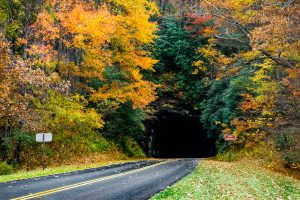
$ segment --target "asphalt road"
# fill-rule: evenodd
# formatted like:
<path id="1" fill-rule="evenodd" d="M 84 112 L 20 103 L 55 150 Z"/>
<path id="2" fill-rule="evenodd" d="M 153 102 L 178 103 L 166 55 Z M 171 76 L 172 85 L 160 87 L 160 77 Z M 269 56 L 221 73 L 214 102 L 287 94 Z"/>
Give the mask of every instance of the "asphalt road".
<path id="1" fill-rule="evenodd" d="M 192 171 L 196 166 L 200 159 L 163 159 L 165 160 L 153 161 L 145 161 L 120 164 L 68 173 L 60 174 L 37 178 L 8 182 L 4 183 L 0 183 L 0 200 L 13 199 L 23 200 L 28 199 L 45 199 L 49 200 L 78 199 L 82 200 L 115 199 L 119 200 L 124 199 L 128 199 L 132 200 L 139 199 L 147 199 L 156 193 L 174 183 Z"/>

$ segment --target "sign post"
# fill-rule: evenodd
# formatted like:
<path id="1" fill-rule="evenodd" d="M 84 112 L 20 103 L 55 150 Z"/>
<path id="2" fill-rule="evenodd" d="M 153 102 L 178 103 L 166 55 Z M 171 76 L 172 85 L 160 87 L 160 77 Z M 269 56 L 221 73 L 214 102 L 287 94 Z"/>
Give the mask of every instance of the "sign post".
<path id="1" fill-rule="evenodd" d="M 232 144 L 236 139 L 237 141 L 237 137 L 235 135 L 229 134 L 225 134 L 224 137 L 225 141 L 227 141 L 229 146 L 229 162 L 231 162 L 231 148 Z"/>
<path id="2" fill-rule="evenodd" d="M 52 134 L 50 133 L 39 133 L 37 134 L 36 135 L 36 142 L 38 142 L 42 143 L 42 161 L 43 171 L 46 167 L 45 156 L 45 143 L 47 142 L 51 142 L 52 140 Z"/>

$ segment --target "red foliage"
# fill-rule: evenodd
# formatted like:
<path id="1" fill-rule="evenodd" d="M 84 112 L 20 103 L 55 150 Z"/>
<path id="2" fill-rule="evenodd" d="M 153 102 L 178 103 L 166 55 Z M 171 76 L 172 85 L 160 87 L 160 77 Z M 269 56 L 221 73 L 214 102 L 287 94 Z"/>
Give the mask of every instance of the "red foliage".
<path id="1" fill-rule="evenodd" d="M 192 34 L 191 35 L 193 38 L 198 36 L 199 35 L 203 35 L 205 28 L 209 25 L 206 23 L 212 20 L 212 16 L 210 15 L 201 16 L 197 14 L 189 13 L 187 14 L 186 15 L 188 25 L 187 25 L 183 28 Z"/>
<path id="2" fill-rule="evenodd" d="M 201 16 L 197 14 L 188 13 L 187 15 L 186 13 L 186 16 L 189 20 L 190 23 L 194 25 L 200 25 L 204 24 L 209 21 L 212 20 L 212 16 L 210 15 Z"/>

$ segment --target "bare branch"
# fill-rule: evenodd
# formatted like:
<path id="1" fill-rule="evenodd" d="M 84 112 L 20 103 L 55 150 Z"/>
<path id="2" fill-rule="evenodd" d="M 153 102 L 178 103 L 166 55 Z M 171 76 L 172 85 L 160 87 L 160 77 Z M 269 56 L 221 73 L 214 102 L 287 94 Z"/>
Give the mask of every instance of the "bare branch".
<path id="1" fill-rule="evenodd" d="M 286 59 L 278 57 L 276 57 L 269 52 L 261 49 L 260 52 L 262 52 L 262 54 L 269 58 L 278 64 L 286 67 L 294 68 L 296 67 L 296 63 L 287 61 Z"/>
<path id="2" fill-rule="evenodd" d="M 281 9 L 283 10 L 284 9 L 293 3 L 295 0 L 289 0 L 285 3 L 284 4 Z"/>
<path id="3" fill-rule="evenodd" d="M 247 43 L 237 38 L 233 37 L 224 37 L 220 35 L 215 35 L 213 36 L 217 39 L 226 40 L 233 40 L 238 42 L 250 48 L 252 47 Z"/>

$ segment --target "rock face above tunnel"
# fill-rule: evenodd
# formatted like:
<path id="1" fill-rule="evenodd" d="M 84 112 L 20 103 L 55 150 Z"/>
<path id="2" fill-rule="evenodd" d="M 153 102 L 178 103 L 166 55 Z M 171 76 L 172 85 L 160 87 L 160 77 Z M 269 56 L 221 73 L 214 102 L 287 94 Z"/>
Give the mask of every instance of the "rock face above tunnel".
<path id="1" fill-rule="evenodd" d="M 166 158 L 189 157 L 187 158 L 204 157 L 209 157 L 215 155 L 215 141 L 208 138 L 206 132 L 201 125 L 199 117 L 186 114 L 179 113 L 177 112 L 163 111 L 159 113 L 156 119 L 153 123 L 152 128 L 150 147 L 150 153 L 153 157 Z"/>

